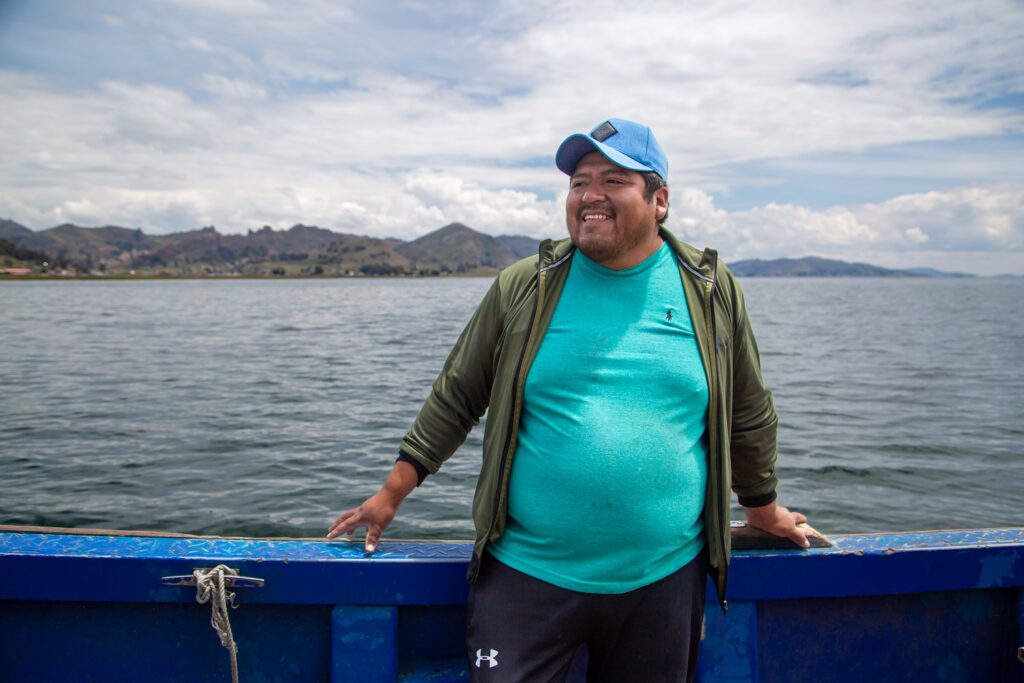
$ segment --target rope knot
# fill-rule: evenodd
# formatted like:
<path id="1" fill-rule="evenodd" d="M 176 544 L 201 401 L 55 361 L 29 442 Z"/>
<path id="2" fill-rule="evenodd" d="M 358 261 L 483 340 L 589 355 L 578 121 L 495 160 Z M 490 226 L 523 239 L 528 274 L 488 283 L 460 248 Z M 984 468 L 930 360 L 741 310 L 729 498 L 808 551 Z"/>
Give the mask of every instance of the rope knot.
<path id="1" fill-rule="evenodd" d="M 238 570 L 220 564 L 210 569 L 195 569 L 193 573 L 197 590 L 196 600 L 200 604 L 211 603 L 211 624 L 218 635 L 221 645 L 229 651 L 231 659 L 232 679 L 233 683 L 238 683 L 237 658 L 237 646 L 234 640 L 227 609 L 229 605 L 235 609 L 235 593 L 227 590 L 225 576 L 239 576 Z"/>

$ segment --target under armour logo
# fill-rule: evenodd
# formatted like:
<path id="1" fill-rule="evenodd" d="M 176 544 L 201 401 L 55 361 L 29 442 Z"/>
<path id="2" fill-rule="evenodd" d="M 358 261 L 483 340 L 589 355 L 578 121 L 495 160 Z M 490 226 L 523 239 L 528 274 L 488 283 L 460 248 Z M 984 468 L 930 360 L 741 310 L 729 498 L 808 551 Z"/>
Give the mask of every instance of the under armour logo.
<path id="1" fill-rule="evenodd" d="M 493 668 L 498 666 L 497 657 L 499 651 L 492 649 L 489 650 L 489 655 L 482 655 L 482 649 L 478 649 L 476 652 L 476 660 L 475 664 L 476 668 L 481 668 L 481 663 L 485 661 L 488 662 L 488 667 Z"/>

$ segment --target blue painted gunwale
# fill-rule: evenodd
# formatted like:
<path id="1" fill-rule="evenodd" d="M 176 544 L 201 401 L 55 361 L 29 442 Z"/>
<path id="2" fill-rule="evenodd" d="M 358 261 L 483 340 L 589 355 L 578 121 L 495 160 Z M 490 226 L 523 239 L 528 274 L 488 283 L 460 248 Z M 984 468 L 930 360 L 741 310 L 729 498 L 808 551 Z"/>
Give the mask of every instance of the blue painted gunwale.
<path id="1" fill-rule="evenodd" d="M 472 543 L 384 540 L 373 555 L 364 554 L 361 544 L 346 541 L 152 537 L 54 533 L 17 532 L 6 526 L 0 534 L 0 599 L 21 599 L 186 602 L 193 598 L 191 589 L 161 585 L 161 576 L 191 573 L 192 568 L 227 562 L 245 574 L 266 579 L 265 588 L 240 589 L 240 601 L 273 604 L 461 604 L 466 596 L 465 572 L 471 553 Z M 740 601 L 897 594 L 977 588 L 1005 588 L 1024 585 L 1024 528 L 843 535 L 831 537 L 834 547 L 806 550 L 754 550 L 733 552 L 728 599 Z"/>
<path id="2" fill-rule="evenodd" d="M 80 680 L 134 680 L 153 670 L 149 658 L 162 657 L 163 667 L 190 666 L 160 680 L 223 680 L 225 663 L 191 587 L 165 586 L 160 579 L 223 563 L 267 582 L 263 588 L 238 588 L 239 632 L 249 634 L 241 667 L 252 667 L 266 680 L 409 681 L 464 681 L 467 675 L 465 659 L 461 657 L 460 611 L 468 592 L 464 574 L 472 551 L 470 542 L 383 541 L 371 557 L 357 543 L 306 539 L 264 539 L 144 536 L 127 533 L 0 528 L 0 598 L 12 612 L 0 625 L 7 654 L 25 659 L 11 673 L 17 681 L 45 668 L 56 677 L 66 674 L 65 661 L 81 661 Z M 1024 642 L 1024 528 L 848 535 L 832 536 L 834 547 L 806 550 L 748 550 L 733 552 L 728 617 L 716 608 L 710 586 L 707 632 L 698 674 L 699 681 L 835 680 L 857 682 L 895 676 L 900 680 L 1024 681 L 1024 665 L 1015 661 L 1016 647 Z M 103 634 L 125 628 L 150 629 L 143 659 L 132 649 L 119 650 L 104 638 L 79 646 L 93 632 Z M 59 661 L 36 643 L 37 629 L 52 630 L 67 646 Z M 284 656 L 299 673 L 279 673 Z M 300 609 L 278 625 L 280 609 Z M 182 642 L 200 653 L 184 659 Z M 175 612 L 140 612 L 147 605 Z M 796 669 L 790 653 L 800 651 Z"/>

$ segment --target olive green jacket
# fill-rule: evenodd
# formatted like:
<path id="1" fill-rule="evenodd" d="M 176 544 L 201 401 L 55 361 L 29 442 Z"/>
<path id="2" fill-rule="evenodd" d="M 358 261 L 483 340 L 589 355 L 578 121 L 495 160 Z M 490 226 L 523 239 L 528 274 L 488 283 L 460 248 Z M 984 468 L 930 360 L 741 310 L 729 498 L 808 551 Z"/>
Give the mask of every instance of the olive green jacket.
<path id="1" fill-rule="evenodd" d="M 574 247 L 568 239 L 542 242 L 538 256 L 524 259 L 500 272 L 454 346 L 421 411 L 401 445 L 401 451 L 434 474 L 455 451 L 488 408 L 482 463 L 473 504 L 476 541 L 468 578 L 475 580 L 483 547 L 503 534 L 506 525 L 508 488 L 516 447 L 524 384 L 566 282 Z M 761 506 L 774 500 L 777 481 L 775 473 L 777 418 L 771 397 L 762 380 L 757 346 L 749 325 L 739 284 L 712 250 L 698 251 L 662 229 L 661 236 L 676 253 L 683 287 L 709 384 L 708 437 L 708 482 L 703 513 L 711 572 L 724 610 L 729 550 L 730 486 L 744 506 Z"/>

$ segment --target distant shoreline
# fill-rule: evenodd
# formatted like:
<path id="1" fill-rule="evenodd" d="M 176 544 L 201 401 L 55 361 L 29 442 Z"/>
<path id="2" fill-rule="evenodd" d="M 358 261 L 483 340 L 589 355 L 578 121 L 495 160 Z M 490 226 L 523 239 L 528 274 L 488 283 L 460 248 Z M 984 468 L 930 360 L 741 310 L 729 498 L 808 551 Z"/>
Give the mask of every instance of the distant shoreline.
<path id="1" fill-rule="evenodd" d="M 49 281 L 53 282 L 72 281 L 140 281 L 163 280 L 199 280 L 218 281 L 251 280 L 285 281 L 294 280 L 344 280 L 349 281 L 372 280 L 415 280 L 456 279 L 480 277 L 497 277 L 498 271 L 492 273 L 477 272 L 436 274 L 378 275 L 360 275 L 356 276 L 340 275 L 312 275 L 308 274 L 286 275 L 259 275 L 255 274 L 231 275 L 133 275 L 122 274 L 102 275 L 84 275 L 80 274 L 58 275 L 41 274 L 21 275 L 8 275 L 0 274 L 0 282 L 11 281 Z"/>
<path id="2" fill-rule="evenodd" d="M 266 227 L 243 234 L 220 234 L 213 226 L 181 233 L 149 235 L 140 230 L 115 226 L 89 227 L 65 224 L 37 232 L 9 219 L 0 219 L 0 269 L 33 269 L 33 274 L 0 275 L 12 279 L 45 277 L 41 271 L 69 273 L 58 277 L 70 279 L 202 279 L 210 278 L 289 279 L 384 277 L 488 277 L 524 258 L 537 255 L 541 239 L 519 235 L 487 235 L 460 223 L 451 223 L 411 241 L 335 232 L 324 228 L 298 224 L 284 231 Z M 739 259 L 725 263 L 737 277 L 856 277 L 970 278 L 981 276 L 968 272 L 953 272 L 925 266 L 895 268 L 808 255 L 796 257 Z M 1022 273 L 988 275 L 984 277 L 1024 277 Z"/>
<path id="3" fill-rule="evenodd" d="M 500 271 L 478 272 L 434 274 L 376 275 L 311 275 L 307 274 L 285 275 L 259 275 L 255 274 L 233 275 L 131 275 L 124 274 L 96 275 L 69 274 L 65 275 L 34 274 L 28 275 L 0 275 L 0 282 L 37 282 L 174 281 L 192 280 L 213 281 L 255 280 L 267 281 L 328 280 L 360 281 L 365 280 L 422 280 L 484 278 L 495 278 Z M 1011 280 L 1024 279 L 1024 274 L 973 275 L 966 277 L 921 276 L 907 275 L 793 275 L 737 275 L 741 281 L 753 279 L 838 280 L 891 280 L 944 281 L 962 279 L 1000 280 L 1005 279 Z"/>

